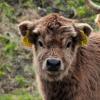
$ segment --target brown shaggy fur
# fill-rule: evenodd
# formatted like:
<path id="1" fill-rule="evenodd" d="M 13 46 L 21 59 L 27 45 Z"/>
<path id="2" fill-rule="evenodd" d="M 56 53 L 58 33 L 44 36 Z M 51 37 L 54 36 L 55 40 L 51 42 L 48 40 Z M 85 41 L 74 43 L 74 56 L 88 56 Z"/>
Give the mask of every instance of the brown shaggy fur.
<path id="1" fill-rule="evenodd" d="M 77 69 L 73 72 L 72 76 L 65 78 L 61 81 L 53 82 L 46 81 L 41 79 L 41 85 L 45 95 L 45 100 L 100 100 L 100 35 L 95 35 L 95 36 L 90 38 L 90 41 L 87 47 L 81 47 L 78 52 L 77 55 L 77 60 L 74 66 L 71 66 L 76 68 Z"/>
<path id="2" fill-rule="evenodd" d="M 100 34 L 92 33 L 91 32 L 89 27 L 86 26 L 86 30 L 85 28 L 84 31 L 89 38 L 88 37 L 89 41 L 87 45 L 88 46 L 80 46 L 80 44 L 79 43 L 82 37 L 82 35 L 80 39 L 79 36 L 80 32 L 76 32 L 76 31 L 73 26 L 73 24 L 76 24 L 76 21 L 74 20 L 67 19 L 59 15 L 55 14 L 52 14 L 45 17 L 44 17 L 37 21 L 33 23 L 30 22 L 30 26 L 28 25 L 29 23 L 25 22 L 21 23 L 19 26 L 21 33 L 22 36 L 24 36 L 27 29 L 28 30 L 30 31 L 31 37 L 29 36 L 30 41 L 33 43 L 35 48 L 33 48 L 34 61 L 36 73 L 36 76 L 41 89 L 44 100 L 100 100 Z M 46 68 L 44 71 L 42 68 L 44 64 L 45 60 L 49 57 L 51 57 L 60 58 L 62 61 L 64 66 L 64 70 L 60 72 L 61 73 L 56 75 L 53 73 L 49 75 L 46 71 Z M 72 46 L 70 48 L 72 49 L 69 49 L 65 47 L 65 42 L 63 41 L 68 41 L 70 35 L 73 37 L 78 37 L 78 40 L 74 42 Z M 37 40 L 40 39 L 43 41 L 44 45 L 39 46 Z M 63 30 L 62 31 L 62 27 L 63 25 Z M 89 36 L 90 33 L 92 34 Z"/>

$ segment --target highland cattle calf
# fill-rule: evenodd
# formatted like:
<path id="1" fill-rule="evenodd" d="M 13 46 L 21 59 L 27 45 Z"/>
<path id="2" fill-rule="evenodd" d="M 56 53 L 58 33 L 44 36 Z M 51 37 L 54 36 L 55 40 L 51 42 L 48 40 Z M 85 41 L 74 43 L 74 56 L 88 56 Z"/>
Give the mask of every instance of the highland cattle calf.
<path id="1" fill-rule="evenodd" d="M 80 23 L 75 20 L 65 18 L 62 16 L 54 13 L 43 17 L 36 21 L 35 22 L 27 21 L 22 22 L 19 26 L 20 34 L 21 34 L 22 42 L 27 46 L 31 48 L 32 48 L 33 54 L 33 58 L 34 67 L 36 75 L 37 82 L 41 91 L 43 98 L 43 100 L 100 100 L 100 34 L 93 33 L 92 30 L 91 26 L 85 23 Z"/>

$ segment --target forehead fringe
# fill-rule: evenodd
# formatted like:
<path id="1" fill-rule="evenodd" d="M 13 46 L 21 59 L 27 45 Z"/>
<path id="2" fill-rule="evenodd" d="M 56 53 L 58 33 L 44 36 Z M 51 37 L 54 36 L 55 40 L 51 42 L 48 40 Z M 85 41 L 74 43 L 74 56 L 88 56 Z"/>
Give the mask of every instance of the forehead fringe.
<path id="1" fill-rule="evenodd" d="M 47 32 L 50 33 L 48 32 L 53 33 L 60 33 L 60 31 L 65 31 L 69 33 L 73 33 L 73 35 L 76 35 L 76 33 L 74 29 L 73 24 L 73 23 L 76 21 L 71 19 L 65 18 L 62 16 L 58 14 L 54 14 L 56 13 L 52 14 L 51 14 L 44 17 L 39 20 L 36 28 L 37 30 L 39 26 L 39 31 L 40 29 L 42 33 L 43 30 L 43 32 Z"/>

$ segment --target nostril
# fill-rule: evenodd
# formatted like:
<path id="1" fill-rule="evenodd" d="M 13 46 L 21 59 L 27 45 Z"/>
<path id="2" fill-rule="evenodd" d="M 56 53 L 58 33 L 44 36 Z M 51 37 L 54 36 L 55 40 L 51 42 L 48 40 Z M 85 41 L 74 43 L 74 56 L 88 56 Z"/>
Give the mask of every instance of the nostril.
<path id="1" fill-rule="evenodd" d="M 50 71 L 55 71 L 59 70 L 61 63 L 61 61 L 56 59 L 48 59 L 47 62 L 47 69 Z"/>

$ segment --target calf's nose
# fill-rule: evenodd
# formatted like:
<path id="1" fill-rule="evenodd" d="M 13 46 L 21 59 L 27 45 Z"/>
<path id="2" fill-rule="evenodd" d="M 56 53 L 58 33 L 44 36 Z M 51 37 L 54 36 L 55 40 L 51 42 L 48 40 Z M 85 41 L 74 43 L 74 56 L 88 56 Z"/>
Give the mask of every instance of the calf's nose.
<path id="1" fill-rule="evenodd" d="M 49 71 L 58 71 L 60 69 L 61 65 L 61 61 L 57 59 L 53 58 L 52 59 L 48 59 L 46 63 L 47 69 Z"/>

